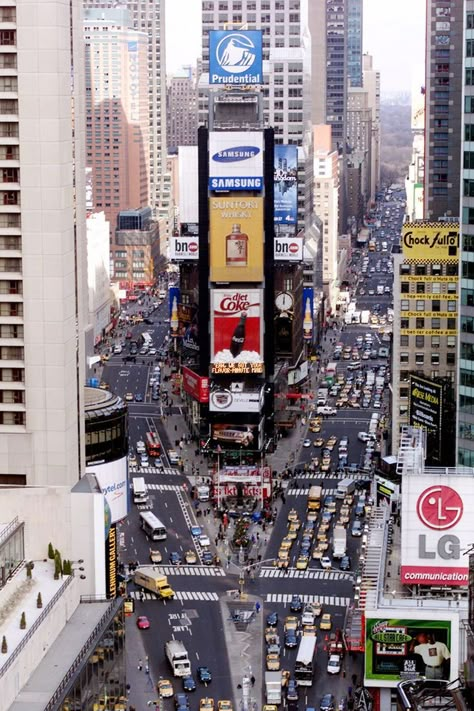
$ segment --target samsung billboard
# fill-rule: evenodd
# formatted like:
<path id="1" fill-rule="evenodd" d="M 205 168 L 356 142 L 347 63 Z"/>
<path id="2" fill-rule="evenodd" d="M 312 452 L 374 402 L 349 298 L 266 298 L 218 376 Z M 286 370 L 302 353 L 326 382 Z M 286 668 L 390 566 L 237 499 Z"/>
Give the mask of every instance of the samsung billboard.
<path id="1" fill-rule="evenodd" d="M 216 192 L 239 191 L 261 191 L 263 187 L 263 132 L 211 132 L 209 136 L 209 189 Z"/>

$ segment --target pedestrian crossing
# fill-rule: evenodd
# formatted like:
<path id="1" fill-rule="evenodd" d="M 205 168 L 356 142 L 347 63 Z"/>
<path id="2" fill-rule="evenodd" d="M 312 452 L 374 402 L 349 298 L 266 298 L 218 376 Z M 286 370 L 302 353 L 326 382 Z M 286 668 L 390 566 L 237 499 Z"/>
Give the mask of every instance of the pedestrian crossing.
<path id="1" fill-rule="evenodd" d="M 307 603 L 318 602 L 322 605 L 341 607 L 349 607 L 353 600 L 349 597 L 345 597 L 329 595 L 312 595 L 304 594 L 299 596 L 304 604 Z M 287 604 L 291 603 L 292 598 L 292 594 L 285 594 L 271 593 L 266 595 L 266 603 L 276 603 Z"/>
<path id="2" fill-rule="evenodd" d="M 224 571 L 221 567 L 213 566 L 185 565 L 180 565 L 176 566 L 170 565 L 160 565 L 158 566 L 153 566 L 155 571 L 159 574 L 170 576 L 208 576 L 221 577 L 225 575 Z"/>
<path id="3" fill-rule="evenodd" d="M 209 601 L 214 602 L 219 600 L 217 593 L 213 592 L 175 592 L 174 596 L 174 600 L 181 601 Z M 136 590 L 130 592 L 130 595 L 133 599 L 147 601 L 155 600 L 159 599 L 156 594 L 146 591 L 141 592 Z"/>
<path id="4" fill-rule="evenodd" d="M 162 484 L 147 484 L 148 491 L 171 491 L 175 492 L 182 491 L 182 485 Z"/>
<path id="5" fill-rule="evenodd" d="M 284 490 L 285 496 L 308 496 L 310 488 L 289 488 Z M 324 495 L 335 495 L 337 488 L 324 488 L 323 491 Z"/>
<path id="6" fill-rule="evenodd" d="M 146 474 L 151 475 L 162 474 L 171 476 L 180 475 L 180 471 L 178 469 L 171 467 L 139 467 L 133 465 L 129 465 L 129 471 L 130 475 L 142 475 Z"/>
<path id="7" fill-rule="evenodd" d="M 261 569 L 260 577 L 294 579 L 321 580 L 347 580 L 352 579 L 352 574 L 353 573 L 333 570 L 314 570 L 310 569 L 302 570 L 298 570 L 294 568 L 288 568 L 284 570 L 272 567 L 265 567 Z"/>
<path id="8" fill-rule="evenodd" d="M 296 475 L 295 479 L 332 479 L 337 480 L 348 479 L 352 481 L 364 480 L 368 480 L 368 477 L 358 474 L 346 474 L 339 472 L 323 472 L 325 473 L 317 472 L 304 472 L 304 473 Z"/>

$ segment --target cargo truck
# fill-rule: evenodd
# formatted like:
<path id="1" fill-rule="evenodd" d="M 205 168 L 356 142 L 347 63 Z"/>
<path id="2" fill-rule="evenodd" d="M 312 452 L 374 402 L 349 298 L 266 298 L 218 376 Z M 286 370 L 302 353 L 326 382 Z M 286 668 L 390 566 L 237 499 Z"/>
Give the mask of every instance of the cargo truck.
<path id="1" fill-rule="evenodd" d="M 308 496 L 307 507 L 308 511 L 316 511 L 320 509 L 322 493 L 322 486 L 315 485 L 310 487 Z"/>
<path id="2" fill-rule="evenodd" d="M 347 536 L 345 527 L 343 526 L 335 525 L 333 533 L 333 558 L 337 559 L 341 558 L 345 555 L 347 547 Z"/>
<path id="3" fill-rule="evenodd" d="M 137 569 L 134 574 L 134 580 L 135 584 L 157 595 L 162 599 L 173 599 L 174 596 L 174 592 L 168 583 L 166 576 L 158 574 L 152 566 Z"/>
<path id="4" fill-rule="evenodd" d="M 346 478 L 341 480 L 338 484 L 335 496 L 338 499 L 344 499 L 345 496 L 352 493 L 355 489 L 355 483 L 354 479 L 350 478 Z"/>
<path id="5" fill-rule="evenodd" d="M 267 671 L 265 674 L 265 688 L 266 700 L 268 704 L 280 705 L 282 698 L 282 675 L 281 671 Z"/>
<path id="6" fill-rule="evenodd" d="M 362 324 L 367 324 L 369 323 L 370 315 L 370 311 L 368 310 L 365 310 L 361 311 L 361 318 L 360 320 Z"/>
<path id="7" fill-rule="evenodd" d="M 165 648 L 165 653 L 173 673 L 174 677 L 188 677 L 191 673 L 191 665 L 189 660 L 188 653 L 183 643 L 183 642 L 176 640 L 166 641 Z"/>

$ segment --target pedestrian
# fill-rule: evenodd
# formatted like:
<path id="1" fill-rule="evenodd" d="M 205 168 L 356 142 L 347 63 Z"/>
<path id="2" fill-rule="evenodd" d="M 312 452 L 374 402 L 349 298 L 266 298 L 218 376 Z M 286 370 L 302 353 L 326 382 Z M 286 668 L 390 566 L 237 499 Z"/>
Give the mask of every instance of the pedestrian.
<path id="1" fill-rule="evenodd" d="M 145 668 L 146 675 L 147 674 L 149 674 L 149 667 L 148 663 L 146 663 Z"/>
<path id="2" fill-rule="evenodd" d="M 138 670 L 141 671 L 143 667 L 143 663 L 141 657 L 138 662 Z"/>
<path id="3" fill-rule="evenodd" d="M 252 688 L 255 684 L 255 680 L 256 682 L 254 675 L 252 675 L 250 680 L 251 682 Z"/>
<path id="4" fill-rule="evenodd" d="M 354 687 L 356 686 L 357 682 L 357 676 L 356 674 L 352 674 L 351 680 Z"/>
<path id="5" fill-rule="evenodd" d="M 129 683 L 127 683 L 126 688 L 127 695 L 131 694 L 130 693 L 131 687 Z"/>
<path id="6" fill-rule="evenodd" d="M 255 604 L 255 608 L 257 615 L 260 611 L 261 607 L 260 602 L 257 601 Z"/>

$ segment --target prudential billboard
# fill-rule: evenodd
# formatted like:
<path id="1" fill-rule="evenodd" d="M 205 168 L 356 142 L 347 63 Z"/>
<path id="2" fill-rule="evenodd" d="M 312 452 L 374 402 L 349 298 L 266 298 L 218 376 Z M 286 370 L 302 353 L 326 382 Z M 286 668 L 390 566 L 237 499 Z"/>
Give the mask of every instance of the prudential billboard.
<path id="1" fill-rule="evenodd" d="M 235 85 L 239 86 L 263 84 L 262 53 L 262 32 L 258 30 L 234 31 L 211 30 L 209 34 L 209 84 L 214 85 Z"/>
<path id="2" fill-rule="evenodd" d="M 274 222 L 280 224 L 297 224 L 297 180 L 298 158 L 298 150 L 296 145 L 288 145 L 276 144 L 274 151 Z"/>

